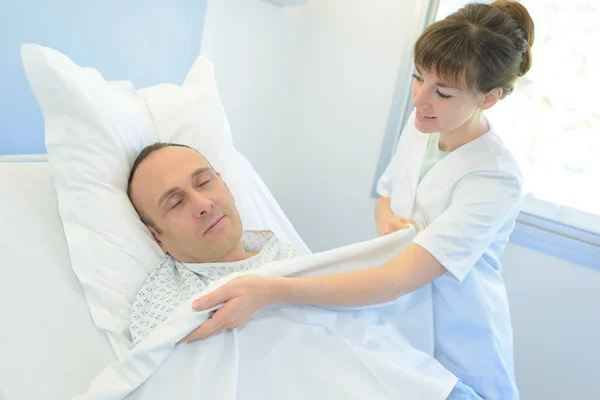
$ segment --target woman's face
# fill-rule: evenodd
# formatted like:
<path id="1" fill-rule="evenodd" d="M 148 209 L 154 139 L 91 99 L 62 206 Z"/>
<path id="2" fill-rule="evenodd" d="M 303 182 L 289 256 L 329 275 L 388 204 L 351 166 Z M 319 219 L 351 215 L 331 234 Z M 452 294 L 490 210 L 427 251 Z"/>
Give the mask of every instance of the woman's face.
<path id="1" fill-rule="evenodd" d="M 435 73 L 421 69 L 417 65 L 412 86 L 413 105 L 416 109 L 415 127 L 422 133 L 431 133 L 436 132 L 445 133 L 452 132 L 460 128 L 477 115 L 479 110 L 486 107 L 482 104 L 485 96 L 467 89 L 466 78 L 463 73 L 458 84 L 442 81 Z"/>

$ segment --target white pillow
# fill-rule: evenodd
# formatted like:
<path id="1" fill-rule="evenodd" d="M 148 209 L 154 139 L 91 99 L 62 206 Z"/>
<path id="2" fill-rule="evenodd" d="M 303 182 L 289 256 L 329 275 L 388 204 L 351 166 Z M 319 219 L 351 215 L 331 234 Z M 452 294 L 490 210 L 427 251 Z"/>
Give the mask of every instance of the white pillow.
<path id="1" fill-rule="evenodd" d="M 60 213 L 74 271 L 83 286 L 93 319 L 97 327 L 106 331 L 118 357 L 122 359 L 130 341 L 129 316 L 133 299 L 150 272 L 158 265 L 164 255 L 139 219 L 126 194 L 127 177 L 136 155 L 143 147 L 157 141 L 178 142 L 197 148 L 222 172 L 236 199 L 246 229 L 271 229 L 304 252 L 308 250 L 260 179 L 246 161 L 234 148 L 225 113 L 219 99 L 211 65 L 204 57 L 199 57 L 187 77 L 184 86 L 160 85 L 142 90 L 140 96 L 129 82 L 106 82 L 96 70 L 77 66 L 65 56 L 54 50 L 36 45 L 22 45 L 21 54 L 27 77 L 44 116 L 46 129 L 46 145 L 54 179 Z"/>
<path id="2" fill-rule="evenodd" d="M 236 197 L 236 205 L 242 217 L 245 228 L 257 225 L 251 213 L 245 212 L 247 193 L 241 192 L 243 174 L 238 173 L 237 162 L 238 154 L 234 147 L 227 118 L 223 107 L 220 101 L 213 72 L 213 66 L 206 58 L 201 56 L 195 62 L 182 86 L 171 84 L 162 84 L 136 91 L 146 102 L 158 133 L 159 140 L 163 142 L 181 143 L 200 150 L 217 171 L 221 172 L 223 178 Z"/>
<path id="3" fill-rule="evenodd" d="M 271 229 L 281 238 L 294 245 L 302 253 L 309 253 L 308 249 L 298 235 L 269 191 L 248 161 L 235 149 L 226 114 L 218 93 L 213 66 L 206 57 L 200 56 L 189 71 L 183 85 L 162 84 L 138 90 L 138 95 L 144 98 L 157 130 L 159 141 L 181 143 L 199 149 L 222 175 L 224 180 L 235 196 L 236 204 L 242 218 L 245 229 Z"/>

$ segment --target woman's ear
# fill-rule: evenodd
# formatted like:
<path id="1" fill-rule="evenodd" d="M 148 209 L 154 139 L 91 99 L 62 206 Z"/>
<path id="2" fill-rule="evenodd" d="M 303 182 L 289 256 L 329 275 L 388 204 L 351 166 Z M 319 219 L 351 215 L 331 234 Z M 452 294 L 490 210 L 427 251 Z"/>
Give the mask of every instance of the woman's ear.
<path id="1" fill-rule="evenodd" d="M 497 103 L 497 102 L 501 97 L 503 92 L 502 88 L 495 88 L 485 94 L 482 100 L 479 105 L 480 110 L 486 110 L 490 108 Z"/>

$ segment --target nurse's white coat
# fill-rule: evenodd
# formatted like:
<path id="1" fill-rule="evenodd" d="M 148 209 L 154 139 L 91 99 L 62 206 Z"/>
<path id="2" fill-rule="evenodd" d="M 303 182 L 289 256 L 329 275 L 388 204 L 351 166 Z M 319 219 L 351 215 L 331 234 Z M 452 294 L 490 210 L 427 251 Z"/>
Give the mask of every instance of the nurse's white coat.
<path id="1" fill-rule="evenodd" d="M 430 170 L 419 183 L 419 175 L 428 137 L 415 128 L 413 111 L 401 136 L 396 154 L 378 183 L 378 195 L 391 198 L 391 209 L 397 216 L 413 218 L 420 231 L 413 242 L 425 248 L 447 269 L 448 273 L 432 283 L 434 346 L 434 356 L 447 368 L 486 399 L 519 399 L 514 376 L 512 330 L 506 292 L 499 260 L 515 224 L 522 192 L 522 175 L 516 162 L 492 128 L 489 132 L 450 153 Z M 429 335 L 430 327 L 425 324 L 422 329 L 425 336 Z"/>

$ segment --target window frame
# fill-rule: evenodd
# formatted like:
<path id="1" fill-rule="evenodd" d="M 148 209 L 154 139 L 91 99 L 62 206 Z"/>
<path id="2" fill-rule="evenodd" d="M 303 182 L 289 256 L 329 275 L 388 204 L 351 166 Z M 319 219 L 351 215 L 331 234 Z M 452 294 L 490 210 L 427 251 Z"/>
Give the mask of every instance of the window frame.
<path id="1" fill-rule="evenodd" d="M 600 216 L 588 213 L 562 205 L 535 198 L 532 194 L 525 194 L 521 210 L 517 220 L 515 228 L 510 238 L 511 242 L 520 245 L 578 264 L 600 270 Z"/>

